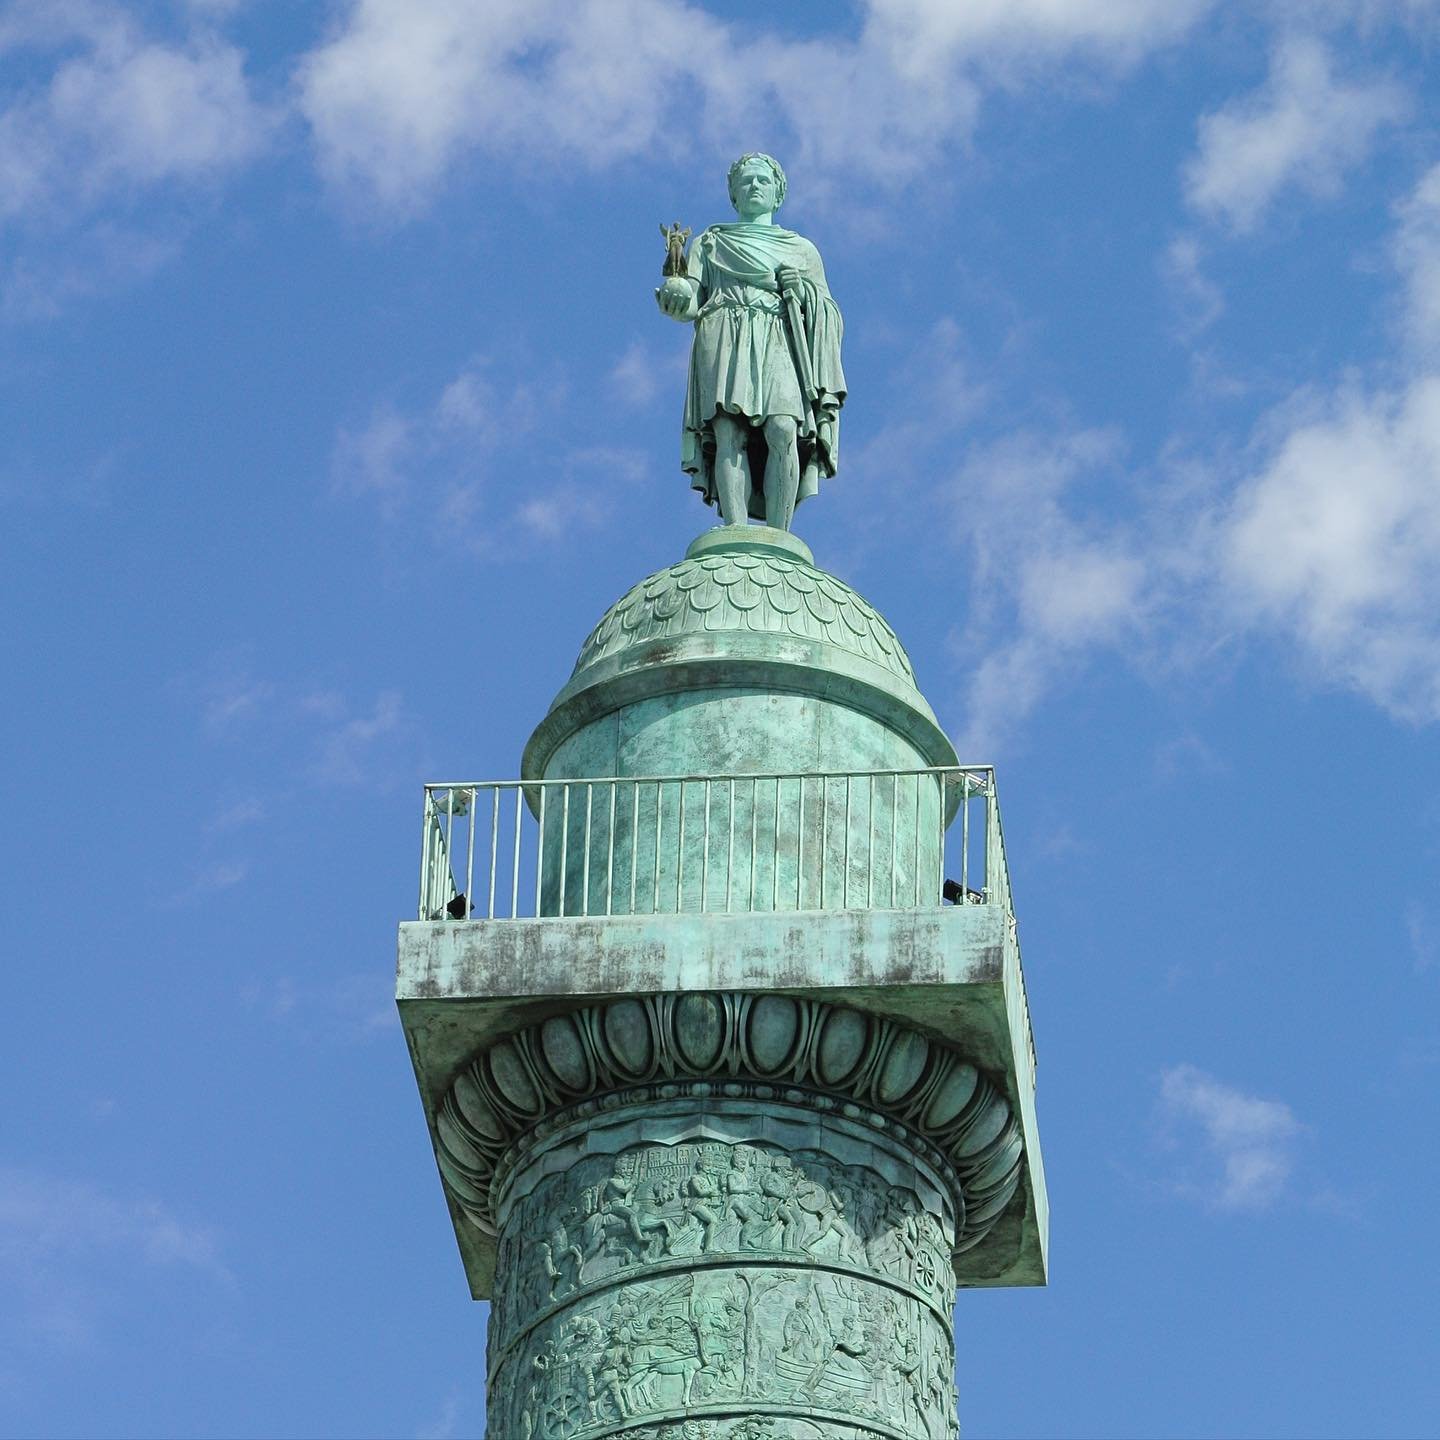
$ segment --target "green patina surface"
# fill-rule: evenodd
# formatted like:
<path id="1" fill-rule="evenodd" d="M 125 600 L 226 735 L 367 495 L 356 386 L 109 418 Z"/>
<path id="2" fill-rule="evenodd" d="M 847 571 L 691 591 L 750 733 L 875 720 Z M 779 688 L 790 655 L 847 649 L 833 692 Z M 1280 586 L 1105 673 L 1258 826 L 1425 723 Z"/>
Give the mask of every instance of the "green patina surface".
<path id="1" fill-rule="evenodd" d="M 954 751 L 916 685 L 910 658 L 884 618 L 782 528 L 730 525 L 705 533 L 681 561 L 640 582 L 605 613 L 524 753 L 525 780 L 697 775 L 704 804 L 687 812 L 684 786 L 559 825 L 551 816 L 541 851 L 540 918 L 401 925 L 397 997 L 472 1294 L 494 1299 L 488 1376 L 492 1429 L 525 1440 L 684 1439 L 939 1440 L 955 1432 L 951 1306 L 955 1287 L 1044 1284 L 1049 1216 L 1035 1120 L 1033 1046 L 1008 889 L 979 904 L 940 908 L 939 833 L 956 800 L 934 776 L 891 782 L 833 779 L 772 790 L 744 778 L 954 766 Z M 633 900 L 608 882 L 637 856 L 668 857 Z M 742 913 L 709 913 L 720 884 L 743 887 Z M 576 877 L 605 875 L 603 915 Z M 768 842 L 734 857 L 734 839 L 769 830 Z"/>
<path id="2" fill-rule="evenodd" d="M 820 254 L 809 240 L 773 223 L 788 189 L 783 169 L 771 155 L 753 153 L 741 156 L 730 169 L 727 187 L 739 221 L 711 226 L 696 238 L 687 257 L 676 226 L 668 234 L 664 281 L 654 294 L 663 314 L 695 323 L 682 432 L 682 465 L 707 503 L 716 504 L 727 522 L 743 524 L 748 515 L 788 531 L 797 502 L 817 493 L 820 480 L 836 473 L 839 455 L 839 421 L 847 390 L 841 364 L 842 318 L 828 287 Z"/>

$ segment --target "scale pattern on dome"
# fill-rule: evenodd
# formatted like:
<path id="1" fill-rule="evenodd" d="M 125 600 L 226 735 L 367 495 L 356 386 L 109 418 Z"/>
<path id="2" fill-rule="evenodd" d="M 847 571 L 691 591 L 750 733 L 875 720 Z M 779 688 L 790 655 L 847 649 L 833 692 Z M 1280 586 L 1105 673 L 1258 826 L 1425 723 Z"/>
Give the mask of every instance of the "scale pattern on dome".
<path id="1" fill-rule="evenodd" d="M 583 644 L 574 673 L 602 659 L 647 640 L 698 633 L 740 630 L 789 634 L 826 642 L 879 664 L 914 685 L 911 662 L 894 631 L 877 611 L 837 578 L 809 565 L 773 554 L 716 552 L 685 560 L 640 582 L 611 607 Z"/>

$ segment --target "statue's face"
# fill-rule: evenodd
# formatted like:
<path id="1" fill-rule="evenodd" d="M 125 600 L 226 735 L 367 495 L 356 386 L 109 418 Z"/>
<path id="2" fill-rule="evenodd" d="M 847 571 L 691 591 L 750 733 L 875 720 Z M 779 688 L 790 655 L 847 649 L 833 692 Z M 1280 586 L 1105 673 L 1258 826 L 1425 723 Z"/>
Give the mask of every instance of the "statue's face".
<path id="1" fill-rule="evenodd" d="M 779 200 L 779 188 L 776 178 L 768 165 L 763 162 L 756 161 L 746 164 L 734 178 L 733 188 L 736 208 L 742 219 L 749 219 L 759 215 L 773 212 Z"/>

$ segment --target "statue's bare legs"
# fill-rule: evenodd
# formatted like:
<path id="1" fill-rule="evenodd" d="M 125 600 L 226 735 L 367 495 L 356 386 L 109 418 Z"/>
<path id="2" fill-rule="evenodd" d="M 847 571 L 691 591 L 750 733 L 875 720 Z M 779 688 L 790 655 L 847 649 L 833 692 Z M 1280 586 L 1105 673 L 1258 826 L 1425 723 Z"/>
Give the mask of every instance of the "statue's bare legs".
<path id="1" fill-rule="evenodd" d="M 751 481 L 746 445 L 750 428 L 746 419 L 717 413 L 712 422 L 715 441 L 714 481 L 720 513 L 726 525 L 742 525 L 748 522 Z M 768 450 L 764 479 L 766 523 L 777 528 L 789 530 L 798 494 L 799 470 L 796 421 L 783 416 L 766 419 L 763 428 Z"/>
<path id="2" fill-rule="evenodd" d="M 775 416 L 765 420 L 764 429 L 768 451 L 764 480 L 766 523 L 775 528 L 789 530 L 798 495 L 799 469 L 796 420 L 785 416 Z"/>
<path id="3" fill-rule="evenodd" d="M 748 423 L 742 418 L 717 413 L 712 421 L 716 447 L 714 466 L 714 481 L 721 517 L 727 525 L 745 525 L 748 520 L 748 498 L 751 484 L 746 446 Z"/>

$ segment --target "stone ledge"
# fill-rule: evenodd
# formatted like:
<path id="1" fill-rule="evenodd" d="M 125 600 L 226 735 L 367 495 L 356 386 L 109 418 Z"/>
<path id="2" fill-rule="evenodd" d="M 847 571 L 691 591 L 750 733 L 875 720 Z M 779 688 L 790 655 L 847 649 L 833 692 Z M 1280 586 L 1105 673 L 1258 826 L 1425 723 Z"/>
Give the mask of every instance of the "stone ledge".
<path id="1" fill-rule="evenodd" d="M 1001 1086 L 1021 1122 L 1027 1164 L 1015 1199 L 985 1241 L 963 1256 L 959 1283 L 976 1287 L 1045 1284 L 1048 1214 L 1036 1119 L 1028 1017 L 1020 987 L 1019 956 L 1011 919 L 1000 907 L 978 905 L 945 909 L 661 915 L 401 924 L 396 998 L 434 1145 L 437 1105 L 463 1066 L 477 1053 L 520 1028 L 604 998 L 700 990 L 788 994 L 845 1005 L 904 1024 L 953 1047 Z M 474 1297 L 487 1298 L 494 1269 L 494 1242 L 446 1196 Z"/>

